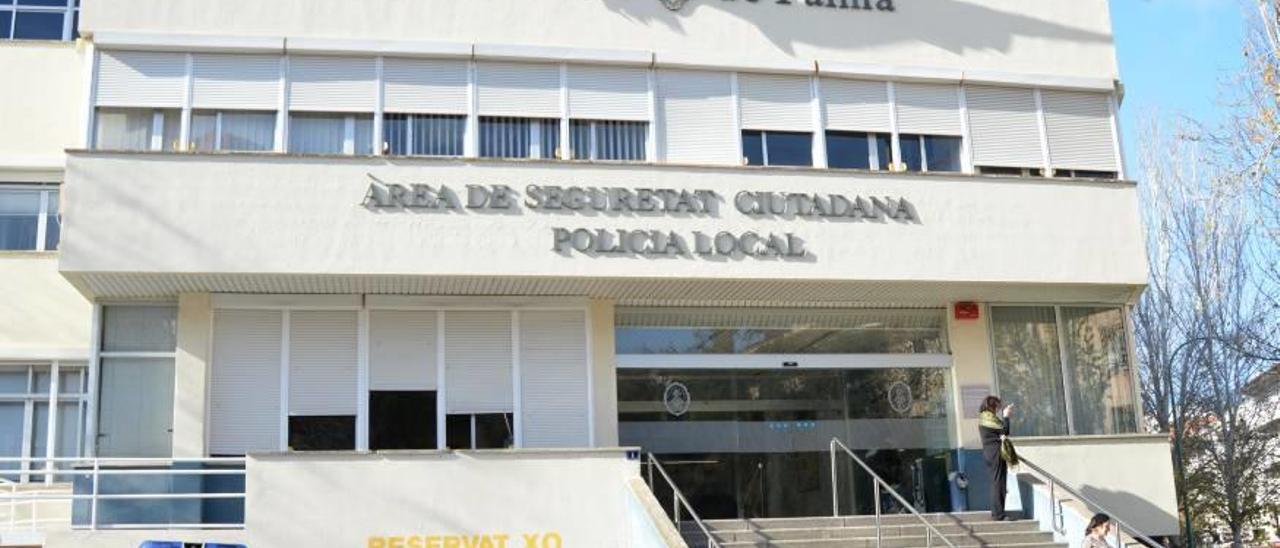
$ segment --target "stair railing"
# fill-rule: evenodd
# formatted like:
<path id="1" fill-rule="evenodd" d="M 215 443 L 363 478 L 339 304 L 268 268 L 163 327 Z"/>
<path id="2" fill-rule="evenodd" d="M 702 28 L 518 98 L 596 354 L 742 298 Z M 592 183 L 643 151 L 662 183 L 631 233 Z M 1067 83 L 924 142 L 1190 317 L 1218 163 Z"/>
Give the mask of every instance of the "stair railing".
<path id="1" fill-rule="evenodd" d="M 926 548 L 932 548 L 932 536 L 937 535 L 948 548 L 957 548 L 954 544 L 909 503 L 891 486 L 870 468 L 862 459 L 857 456 L 842 442 L 837 438 L 832 438 L 830 445 L 832 488 L 832 499 L 833 517 L 840 517 L 839 510 L 839 487 L 837 474 L 838 470 L 836 455 L 838 446 L 854 462 L 858 464 L 873 480 L 876 538 L 876 547 L 881 548 L 882 543 L 881 502 L 882 489 L 885 490 L 926 527 Z"/>
<path id="2" fill-rule="evenodd" d="M 673 494 L 672 509 L 672 519 L 677 530 L 683 537 L 683 531 L 681 527 L 681 507 L 686 509 L 690 518 L 707 539 L 707 548 L 720 548 L 719 544 L 683 494 L 657 459 L 652 453 L 647 453 L 649 491 L 653 491 L 654 483 L 654 470 L 656 469 L 671 489 Z"/>
<path id="3" fill-rule="evenodd" d="M 1055 476 L 1019 454 L 1019 464 L 1030 469 L 1044 479 L 1048 481 L 1050 489 L 1049 497 L 1054 528 L 1060 533 L 1065 532 L 1063 503 L 1057 499 L 1057 489 L 1061 489 L 1082 502 L 1093 511 L 1105 513 L 1110 517 L 1110 521 L 1115 524 L 1115 548 L 1123 548 L 1122 533 L 1127 529 L 1130 537 L 1151 547 L 1163 546 L 1139 532 L 1139 530 L 1120 519 L 1116 513 L 1077 491 Z"/>

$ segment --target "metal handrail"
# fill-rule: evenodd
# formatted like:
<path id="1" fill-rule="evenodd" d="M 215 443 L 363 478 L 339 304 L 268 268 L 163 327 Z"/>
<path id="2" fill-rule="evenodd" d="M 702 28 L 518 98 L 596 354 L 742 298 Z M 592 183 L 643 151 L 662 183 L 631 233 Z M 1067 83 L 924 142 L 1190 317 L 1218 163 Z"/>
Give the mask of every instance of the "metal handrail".
<path id="1" fill-rule="evenodd" d="M 9 503 L 9 530 L 16 530 L 15 518 L 17 505 L 22 504 L 35 508 L 36 503 L 51 501 L 88 501 L 89 522 L 86 528 L 92 530 L 107 529 L 163 528 L 172 529 L 243 528 L 243 523 L 225 524 L 102 524 L 98 522 L 99 506 L 102 501 L 123 500 L 245 500 L 247 495 L 243 489 L 238 492 L 196 493 L 102 493 L 100 483 L 103 476 L 149 476 L 192 477 L 245 475 L 246 458 L 240 457 L 184 458 L 96 458 L 74 457 L 47 458 L 31 457 L 0 457 L 0 475 L 44 475 L 48 481 L 55 477 L 89 478 L 91 485 L 90 493 L 61 492 L 45 490 L 18 491 L 18 484 L 0 476 L 0 487 L 10 486 L 6 493 L 0 488 L 0 504 Z M 103 468 L 111 466 L 163 466 L 180 463 L 219 465 L 240 465 L 233 469 L 121 469 Z M 33 525 L 50 520 L 39 520 L 34 517 L 28 521 Z M 53 464 L 73 465 L 81 468 L 59 468 Z M 36 468 L 41 462 L 46 468 Z"/>
<path id="2" fill-rule="evenodd" d="M 719 544 L 696 512 L 664 468 L 652 453 L 647 453 L 648 469 L 648 482 L 650 490 L 653 491 L 653 472 L 655 468 L 673 491 L 673 503 L 672 512 L 673 522 L 678 532 L 683 536 L 680 523 L 680 509 L 682 505 L 687 509 L 689 515 L 697 526 L 706 537 L 708 548 L 720 548 Z"/>
<path id="3" fill-rule="evenodd" d="M 1062 515 L 1062 503 L 1057 500 L 1055 488 L 1059 487 L 1078 499 L 1095 511 L 1105 513 L 1110 517 L 1110 521 L 1116 523 L 1115 542 L 1115 548 L 1123 548 L 1122 534 L 1125 529 L 1129 529 L 1129 536 L 1151 547 L 1157 547 L 1162 545 L 1139 532 L 1138 529 L 1121 520 L 1116 513 L 1076 490 L 1068 485 L 1063 481 L 1026 458 L 1020 455 L 1018 460 L 1020 465 L 1024 465 L 1049 481 L 1050 487 L 1050 504 L 1056 506 L 1051 512 L 1060 519 Z M 1055 526 L 1061 534 L 1065 530 L 1060 522 Z"/>
<path id="4" fill-rule="evenodd" d="M 891 486 L 870 468 L 862 459 L 858 457 L 842 442 L 837 438 L 832 438 L 830 445 L 831 461 L 833 517 L 840 517 L 836 454 L 837 445 L 873 479 L 876 537 L 876 547 L 880 548 L 882 544 L 881 503 L 881 488 L 887 489 L 894 498 L 926 527 L 926 548 L 932 548 L 932 536 L 936 534 L 947 547 L 952 548 L 958 548 Z"/>

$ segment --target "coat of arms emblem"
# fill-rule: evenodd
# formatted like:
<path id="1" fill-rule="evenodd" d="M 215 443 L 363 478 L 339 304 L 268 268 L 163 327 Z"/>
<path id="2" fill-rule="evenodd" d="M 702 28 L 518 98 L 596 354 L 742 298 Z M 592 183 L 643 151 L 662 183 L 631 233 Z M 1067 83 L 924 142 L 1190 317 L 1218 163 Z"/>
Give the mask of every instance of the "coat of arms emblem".
<path id="1" fill-rule="evenodd" d="M 672 416 L 678 417 L 683 415 L 688 412 L 691 404 L 691 395 L 687 386 L 679 382 L 671 382 L 665 387 L 663 395 L 663 402 L 666 409 Z"/>
<path id="2" fill-rule="evenodd" d="M 661 0 L 665 7 L 669 10 L 673 11 L 677 11 L 681 9 L 685 4 L 687 0 Z"/>

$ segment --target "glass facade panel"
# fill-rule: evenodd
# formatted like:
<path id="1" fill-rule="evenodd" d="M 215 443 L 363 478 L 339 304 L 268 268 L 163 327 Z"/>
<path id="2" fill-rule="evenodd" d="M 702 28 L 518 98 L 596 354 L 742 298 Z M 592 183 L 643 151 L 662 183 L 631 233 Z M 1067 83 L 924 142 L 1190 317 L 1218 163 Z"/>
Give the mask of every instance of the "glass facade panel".
<path id="1" fill-rule="evenodd" d="M 227 112 L 222 114 L 221 127 L 221 150 L 228 151 L 269 151 L 273 149 L 275 133 L 276 114 L 267 112 Z"/>
<path id="2" fill-rule="evenodd" d="M 742 147 L 745 165 L 761 166 L 766 164 L 764 153 L 764 139 L 763 132 L 757 131 L 743 131 L 742 136 Z"/>
<path id="3" fill-rule="evenodd" d="M 742 132 L 744 158 L 748 165 L 794 166 L 812 166 L 812 133 L 746 130 Z"/>
<path id="4" fill-rule="evenodd" d="M 856 169 L 872 169 L 871 142 L 866 133 L 860 133 L 828 131 L 826 135 L 827 157 L 829 168 Z"/>
<path id="5" fill-rule="evenodd" d="M 924 161 L 920 135 L 904 135 L 899 135 L 900 156 L 902 164 L 904 164 L 906 171 L 915 172 L 923 171 Z"/>
<path id="6" fill-rule="evenodd" d="M 62 40 L 64 21 L 66 14 L 60 11 L 29 11 L 19 10 L 14 14 L 13 33 L 13 39 L 52 40 Z"/>
<path id="7" fill-rule="evenodd" d="M 38 226 L 40 214 L 40 190 L 0 190 L 0 250 L 35 250 L 37 246 Z"/>
<path id="8" fill-rule="evenodd" d="M 198 112 L 191 115 L 189 142 L 192 150 L 199 151 L 213 151 L 217 149 L 217 113 Z"/>
<path id="9" fill-rule="evenodd" d="M 171 455 L 172 437 L 174 362 L 173 358 L 103 358 L 101 370 L 101 396 L 99 404 L 98 455 L 102 457 L 149 457 L 166 458 Z"/>
<path id="10" fill-rule="evenodd" d="M 1011 425 L 1013 436 L 1043 436 L 1064 435 L 1068 433 L 1056 314 L 1054 307 L 991 307 L 992 335 L 1000 396 L 1004 401 L 1015 405 L 1017 412 Z"/>
<path id="11" fill-rule="evenodd" d="M 559 121 L 554 119 L 537 119 L 498 117 L 481 117 L 480 122 L 480 157 L 501 158 L 542 158 L 547 159 L 559 157 Z"/>
<path id="12" fill-rule="evenodd" d="M 106 306 L 103 313 L 103 337 L 102 350 L 110 352 L 173 352 L 176 345 L 176 306 Z"/>
<path id="13" fill-rule="evenodd" d="M 384 116 L 384 153 L 395 155 L 463 156 L 466 116 L 445 115 L 390 114 Z"/>
<path id="14" fill-rule="evenodd" d="M 961 155 L 962 141 L 961 137 L 939 136 L 924 136 L 923 144 L 929 172 L 960 172 L 962 168 Z"/>
<path id="15" fill-rule="evenodd" d="M 1074 434 L 1083 435 L 1122 434 L 1136 432 L 1137 422 L 1133 378 L 1133 373 L 1129 364 L 1125 322 L 1122 311 L 1118 308 L 1062 307 L 1068 378 L 1070 382 Z"/>
<path id="16" fill-rule="evenodd" d="M 647 122 L 572 120 L 571 125 L 571 144 L 573 159 L 617 161 L 641 161 L 646 160 Z"/>
<path id="17" fill-rule="evenodd" d="M 29 392 L 29 381 L 27 368 L 21 368 L 19 369 L 0 369 L 0 394 L 25 394 Z"/>
<path id="18" fill-rule="evenodd" d="M 345 116 L 309 113 L 294 113 L 290 115 L 289 140 L 289 151 L 293 153 L 326 154 L 341 154 L 343 150 L 345 130 Z"/>

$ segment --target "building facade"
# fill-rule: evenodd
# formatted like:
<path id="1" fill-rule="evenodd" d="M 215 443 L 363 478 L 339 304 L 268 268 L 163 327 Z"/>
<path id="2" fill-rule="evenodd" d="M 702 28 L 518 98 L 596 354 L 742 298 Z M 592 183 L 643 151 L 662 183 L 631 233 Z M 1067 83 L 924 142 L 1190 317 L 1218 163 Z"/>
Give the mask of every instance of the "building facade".
<path id="1" fill-rule="evenodd" d="M 32 481 L 98 458 L 207 466 L 249 458 L 240 508 L 206 496 L 184 510 L 72 508 L 72 524 L 240 525 L 265 546 L 287 528 L 253 525 L 287 506 L 258 484 L 320 466 L 316 460 L 511 449 L 503 455 L 632 447 L 657 455 L 696 510 L 705 518 L 811 516 L 841 511 L 872 513 L 871 487 L 850 470 L 833 482 L 829 442 L 839 438 L 923 511 L 982 509 L 988 499 L 982 480 L 953 490 L 955 472 L 981 477 L 976 412 L 981 397 L 995 393 L 1018 407 L 1013 429 L 1037 460 L 1080 487 L 1094 480 L 1071 451 L 1111 454 L 1116 470 L 1099 496 L 1138 497 L 1148 505 L 1139 520 L 1152 535 L 1177 532 L 1167 442 L 1142 436 L 1128 312 L 1147 280 L 1135 185 L 1126 178 L 1116 114 L 1122 99 L 1106 2 L 627 0 L 279 2 L 98 0 L 59 8 L 63 42 L 0 43 L 0 65 L 33 77 L 32 85 L 0 92 L 0 111 L 32 132 L 0 136 L 0 241 L 6 245 L 0 346 L 5 381 L 4 456 L 32 461 L 12 481 Z M 21 0 L 0 10 L 18 24 L 31 16 Z M 567 545 L 605 545 L 596 537 L 563 531 Z M 69 473 L 75 494 L 91 488 Z"/>

